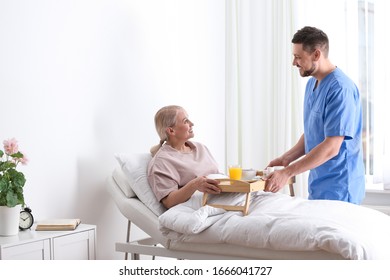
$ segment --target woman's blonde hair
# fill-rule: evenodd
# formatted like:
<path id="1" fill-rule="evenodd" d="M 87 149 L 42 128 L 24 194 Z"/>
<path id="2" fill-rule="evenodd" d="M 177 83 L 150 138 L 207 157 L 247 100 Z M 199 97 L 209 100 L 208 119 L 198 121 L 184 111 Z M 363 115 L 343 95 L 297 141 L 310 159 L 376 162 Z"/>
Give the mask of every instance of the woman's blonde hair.
<path id="1" fill-rule="evenodd" d="M 171 105 L 163 107 L 162 108 L 158 110 L 154 117 L 155 127 L 160 139 L 160 143 L 154 146 L 150 149 L 152 155 L 153 157 L 162 146 L 167 139 L 168 135 L 167 134 L 166 129 L 175 125 L 176 123 L 176 119 L 178 112 L 179 111 L 184 109 L 180 106 L 175 105 Z"/>

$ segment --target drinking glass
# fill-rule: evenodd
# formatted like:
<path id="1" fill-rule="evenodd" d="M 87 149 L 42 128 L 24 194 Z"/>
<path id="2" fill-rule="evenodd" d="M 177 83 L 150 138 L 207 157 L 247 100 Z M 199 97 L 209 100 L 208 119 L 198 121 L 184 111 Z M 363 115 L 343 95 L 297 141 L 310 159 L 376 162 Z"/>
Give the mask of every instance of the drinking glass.
<path id="1" fill-rule="evenodd" d="M 236 180 L 240 180 L 242 176 L 242 169 L 240 165 L 236 164 L 229 166 L 229 175 L 230 179 Z"/>

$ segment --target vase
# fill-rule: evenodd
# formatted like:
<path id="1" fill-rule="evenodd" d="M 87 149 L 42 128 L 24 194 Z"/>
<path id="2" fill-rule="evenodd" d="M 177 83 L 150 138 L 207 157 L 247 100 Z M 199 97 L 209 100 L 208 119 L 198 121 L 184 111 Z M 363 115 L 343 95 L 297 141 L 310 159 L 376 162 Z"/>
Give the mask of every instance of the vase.
<path id="1" fill-rule="evenodd" d="M 20 213 L 21 209 L 20 205 L 18 205 L 14 207 L 0 206 L 0 236 L 8 236 L 17 235 L 19 232 L 19 225 Z"/>

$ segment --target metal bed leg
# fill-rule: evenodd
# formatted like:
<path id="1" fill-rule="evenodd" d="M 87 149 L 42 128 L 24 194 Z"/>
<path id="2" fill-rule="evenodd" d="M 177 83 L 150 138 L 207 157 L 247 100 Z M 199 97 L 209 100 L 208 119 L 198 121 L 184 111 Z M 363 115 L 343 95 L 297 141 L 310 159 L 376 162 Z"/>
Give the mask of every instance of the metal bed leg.
<path id="1" fill-rule="evenodd" d="M 293 184 L 289 184 L 290 196 L 292 197 L 296 196 L 295 195 Z"/>
<path id="2" fill-rule="evenodd" d="M 128 220 L 127 229 L 126 239 L 126 243 L 130 243 L 130 238 L 131 226 L 131 222 L 132 221 Z M 131 253 L 131 260 L 138 260 L 140 259 L 140 255 L 137 253 Z M 128 257 L 129 253 L 127 252 L 125 252 L 125 260 L 128 260 Z M 155 260 L 155 256 L 153 254 L 152 259 L 153 260 Z M 154 246 L 156 246 L 155 244 Z"/>
<path id="3" fill-rule="evenodd" d="M 129 221 L 128 219 L 127 234 L 126 239 L 126 243 L 129 243 L 130 239 L 131 222 L 130 219 Z M 125 260 L 128 260 L 128 252 L 125 252 Z M 133 260 L 133 255 L 132 258 Z"/>

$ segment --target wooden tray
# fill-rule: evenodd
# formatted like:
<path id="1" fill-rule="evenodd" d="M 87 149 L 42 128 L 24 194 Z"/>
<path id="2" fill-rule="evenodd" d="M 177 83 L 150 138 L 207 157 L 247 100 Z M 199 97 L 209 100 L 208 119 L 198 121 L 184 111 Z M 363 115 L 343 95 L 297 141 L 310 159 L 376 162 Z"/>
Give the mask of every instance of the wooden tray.
<path id="1" fill-rule="evenodd" d="M 219 179 L 220 184 L 218 186 L 221 190 L 223 192 L 232 192 L 249 193 L 255 191 L 263 190 L 265 186 L 265 181 L 261 179 L 257 180 L 241 180 L 223 179 Z"/>
<path id="2" fill-rule="evenodd" d="M 208 205 L 218 208 L 222 208 L 226 210 L 237 211 L 242 211 L 244 215 L 247 215 L 249 207 L 250 201 L 250 197 L 252 192 L 257 191 L 264 190 L 265 183 L 262 179 L 258 180 L 253 180 L 245 181 L 241 180 L 223 179 L 219 179 L 220 184 L 218 186 L 222 192 L 231 192 L 246 193 L 246 197 L 244 205 L 240 206 L 225 205 L 217 204 L 208 204 L 207 202 L 208 194 L 204 192 L 202 204 L 203 206 Z"/>
<path id="3" fill-rule="evenodd" d="M 207 204 L 208 193 L 204 193 L 202 201 L 202 206 L 209 205 L 218 208 L 222 208 L 226 210 L 235 211 L 242 211 L 245 217 L 248 213 L 251 193 L 257 191 L 264 190 L 265 186 L 265 181 L 261 179 L 259 180 L 247 180 L 249 181 L 226 179 L 217 179 L 220 183 L 219 186 L 222 192 L 231 192 L 246 193 L 246 196 L 244 205 L 238 206 L 227 205 L 215 204 Z M 293 187 L 293 183 L 295 183 L 295 176 L 292 176 L 287 183 L 289 186 L 291 196 L 295 196 Z M 257 175 L 262 177 L 262 172 L 258 170 Z"/>

